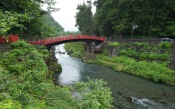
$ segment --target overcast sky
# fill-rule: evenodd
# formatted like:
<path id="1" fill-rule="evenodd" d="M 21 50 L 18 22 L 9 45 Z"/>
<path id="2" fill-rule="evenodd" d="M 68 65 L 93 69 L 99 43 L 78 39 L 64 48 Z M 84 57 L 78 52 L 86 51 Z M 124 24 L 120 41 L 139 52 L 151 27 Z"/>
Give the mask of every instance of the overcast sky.
<path id="1" fill-rule="evenodd" d="M 57 1 L 56 7 L 61 9 L 57 12 L 54 12 L 51 14 L 58 23 L 63 27 L 65 31 L 78 31 L 77 27 L 75 27 L 75 16 L 77 11 L 76 9 L 78 4 L 82 4 L 83 2 L 84 1 L 86 2 L 86 0 L 58 0 Z M 93 11 L 94 13 L 95 9 L 93 6 Z M 93 4 L 93 2 L 95 0 L 91 0 Z"/>

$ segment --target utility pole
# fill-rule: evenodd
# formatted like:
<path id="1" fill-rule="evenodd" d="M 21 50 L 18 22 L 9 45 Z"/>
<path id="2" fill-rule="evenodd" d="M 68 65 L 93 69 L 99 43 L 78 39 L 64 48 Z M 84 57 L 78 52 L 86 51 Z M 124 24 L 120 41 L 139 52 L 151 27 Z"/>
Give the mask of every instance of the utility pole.
<path id="1" fill-rule="evenodd" d="M 134 25 L 132 21 L 132 40 L 133 38 L 134 29 L 138 28 L 138 25 Z"/>

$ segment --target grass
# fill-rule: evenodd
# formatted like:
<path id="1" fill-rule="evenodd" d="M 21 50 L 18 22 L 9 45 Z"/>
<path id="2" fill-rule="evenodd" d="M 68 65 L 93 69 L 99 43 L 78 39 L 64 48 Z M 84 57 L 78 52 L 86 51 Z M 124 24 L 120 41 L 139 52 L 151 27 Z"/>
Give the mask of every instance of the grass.
<path id="1" fill-rule="evenodd" d="M 175 71 L 170 69 L 171 68 L 167 68 L 165 65 L 154 62 L 141 61 L 137 61 L 131 58 L 125 56 L 113 57 L 109 57 L 102 55 L 98 55 L 96 59 L 96 60 L 93 61 L 93 63 L 97 63 L 108 67 L 113 69 L 117 71 L 120 71 L 133 74 L 136 75 L 149 79 L 153 80 L 157 82 L 161 82 L 170 84 L 174 84 L 175 86 Z"/>

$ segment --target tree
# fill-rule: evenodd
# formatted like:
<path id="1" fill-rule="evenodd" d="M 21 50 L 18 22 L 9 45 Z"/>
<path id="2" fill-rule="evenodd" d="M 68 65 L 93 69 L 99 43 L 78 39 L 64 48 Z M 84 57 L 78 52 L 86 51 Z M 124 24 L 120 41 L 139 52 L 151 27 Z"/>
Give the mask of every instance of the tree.
<path id="1" fill-rule="evenodd" d="M 6 36 L 9 30 L 10 31 L 12 28 L 17 27 L 21 29 L 24 29 L 25 28 L 24 25 L 23 25 L 19 23 L 23 23 L 23 22 L 28 20 L 31 18 L 28 18 L 26 14 L 22 14 L 12 13 L 8 11 L 4 11 L 6 12 L 4 14 L 1 10 L 0 13 L 0 18 L 1 16 L 0 25 L 0 34 L 6 37 Z"/>
<path id="2" fill-rule="evenodd" d="M 91 6 L 91 2 L 87 3 L 90 5 L 86 5 L 84 2 L 82 5 L 78 5 L 77 10 L 80 12 L 77 12 L 75 18 L 76 16 L 76 26 L 78 26 L 78 28 L 81 32 L 82 34 L 91 35 L 93 34 L 92 29 L 92 17 Z"/>
<path id="3" fill-rule="evenodd" d="M 29 0 L 25 1 L 17 0 L 7 0 L 5 1 L 0 1 L 0 13 L 2 20 L 1 18 L 0 34 L 6 36 L 11 33 L 14 34 L 19 34 L 19 36 L 25 38 L 30 39 L 34 39 L 30 36 L 40 38 L 41 36 L 46 35 L 45 37 L 50 37 L 56 35 L 56 31 L 57 31 L 57 35 L 62 30 L 58 31 L 58 29 L 47 24 L 45 24 L 45 21 L 48 22 L 50 21 L 44 15 L 48 14 L 50 11 L 51 10 L 57 10 L 51 6 L 54 5 L 56 3 L 55 0 Z M 42 10 L 41 7 L 42 4 L 47 4 L 48 6 L 48 10 L 49 12 Z M 55 22 L 55 25 L 59 25 L 57 27 L 62 28 L 57 22 Z M 51 23 L 53 20 L 52 18 Z M 45 34 L 48 33 L 50 34 Z M 51 34 L 52 32 L 52 36 Z M 46 31 L 47 30 L 49 31 Z"/>
<path id="4" fill-rule="evenodd" d="M 121 34 L 121 33 L 125 35 L 131 35 L 133 25 L 138 25 L 138 27 L 135 31 L 135 35 L 151 37 L 155 36 L 162 37 L 175 37 L 173 29 L 174 29 L 175 25 L 174 23 L 175 9 L 173 5 L 175 2 L 174 0 L 156 0 L 152 1 L 146 0 L 106 0 L 108 1 L 102 0 L 98 0 L 95 2 L 96 6 L 96 12 L 93 20 L 94 26 L 95 31 L 101 35 L 109 36 L 114 35 Z"/>

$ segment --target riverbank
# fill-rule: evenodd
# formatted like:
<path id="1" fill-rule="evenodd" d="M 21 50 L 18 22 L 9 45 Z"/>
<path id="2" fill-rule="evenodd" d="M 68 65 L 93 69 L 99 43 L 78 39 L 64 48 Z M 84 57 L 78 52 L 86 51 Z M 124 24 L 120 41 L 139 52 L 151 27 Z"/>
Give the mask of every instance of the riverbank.
<path id="1" fill-rule="evenodd" d="M 166 83 L 175 85 L 175 71 L 170 69 L 165 66 L 161 64 L 156 63 L 156 62 L 138 61 L 135 60 L 131 58 L 124 56 L 114 57 L 110 57 L 102 55 L 97 55 L 95 59 L 90 61 L 92 63 L 100 64 L 111 68 L 117 71 L 120 71 L 133 74 L 136 75 L 152 80 L 158 82 Z"/>
<path id="2" fill-rule="evenodd" d="M 89 82 L 79 82 L 73 85 L 67 86 L 55 86 L 53 82 L 51 76 L 52 78 L 53 73 L 61 71 L 61 67 L 55 60 L 45 47 L 39 46 L 35 47 L 29 44 L 24 41 L 20 41 L 10 44 L 11 49 L 0 53 L 0 108 L 17 109 L 53 109 L 58 108 L 71 109 L 94 108 L 112 108 L 112 99 L 110 89 L 104 86 L 105 82 L 101 80 L 97 80 L 95 81 L 89 80 Z M 75 98 L 73 95 L 74 92 L 77 92 L 78 94 Z M 106 94 L 102 96 L 102 93 L 106 93 Z"/>
<path id="3" fill-rule="evenodd" d="M 166 63 L 164 64 L 160 64 L 154 61 L 150 62 L 146 60 L 142 59 L 143 60 L 137 60 L 133 58 L 131 58 L 127 56 L 123 55 L 116 57 L 108 57 L 107 54 L 107 49 L 106 51 L 105 49 L 103 54 L 95 54 L 97 55 L 90 54 L 82 56 L 81 59 L 85 62 L 89 63 L 100 64 L 111 68 L 117 71 L 120 71 L 136 75 L 141 76 L 141 77 L 149 79 L 157 82 L 166 83 L 170 84 L 175 85 L 175 71 L 169 68 L 168 68 Z M 70 46 L 66 48 L 73 49 L 79 49 L 77 48 L 73 48 L 73 46 L 69 45 L 67 46 Z M 75 52 L 78 50 L 75 50 L 73 54 L 78 52 Z M 77 46 L 81 46 L 80 44 Z M 71 55 L 73 56 L 75 55 Z"/>

